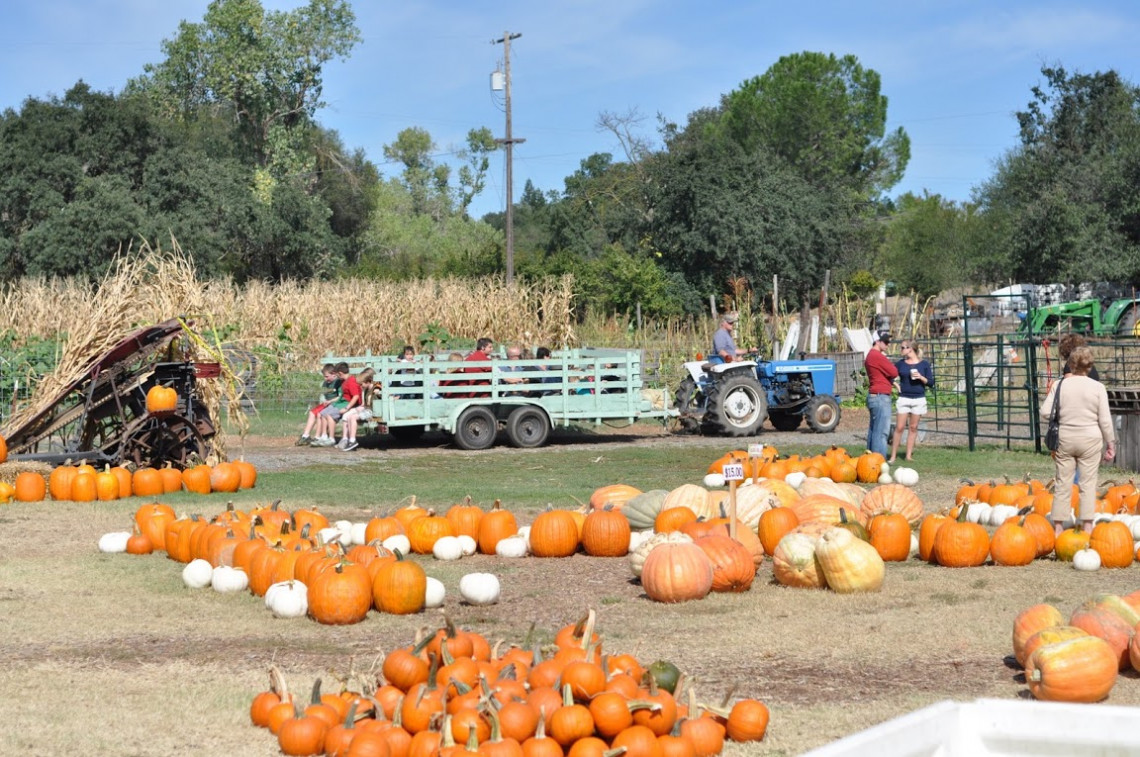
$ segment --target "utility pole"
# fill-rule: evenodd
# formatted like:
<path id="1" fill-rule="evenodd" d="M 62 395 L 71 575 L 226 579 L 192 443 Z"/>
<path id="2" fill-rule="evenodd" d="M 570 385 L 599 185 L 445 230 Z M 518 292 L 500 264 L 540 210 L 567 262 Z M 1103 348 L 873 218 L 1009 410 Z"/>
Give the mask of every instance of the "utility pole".
<path id="1" fill-rule="evenodd" d="M 492 40 L 491 44 L 504 44 L 505 130 L 505 138 L 495 140 L 506 147 L 506 202 L 505 225 L 506 249 L 506 282 L 511 283 L 514 277 L 513 193 L 513 144 L 524 143 L 525 139 L 512 137 L 510 49 L 510 41 L 521 37 L 521 33 L 512 33 L 506 31 L 501 39 Z"/>

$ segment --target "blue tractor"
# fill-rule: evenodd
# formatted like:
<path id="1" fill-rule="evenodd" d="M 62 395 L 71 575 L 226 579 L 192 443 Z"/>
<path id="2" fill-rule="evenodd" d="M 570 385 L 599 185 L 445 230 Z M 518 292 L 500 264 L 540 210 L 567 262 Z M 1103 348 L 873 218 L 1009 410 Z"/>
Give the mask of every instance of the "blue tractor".
<path id="1" fill-rule="evenodd" d="M 739 437 L 759 434 L 766 418 L 777 431 L 794 431 L 805 421 L 812 431 L 821 433 L 833 431 L 839 424 L 841 411 L 838 398 L 835 393 L 837 369 L 835 361 L 824 359 L 802 359 L 779 361 L 736 361 L 728 363 L 690 362 L 683 364 L 688 375 L 680 384 L 675 398 L 682 423 L 711 434 Z"/>

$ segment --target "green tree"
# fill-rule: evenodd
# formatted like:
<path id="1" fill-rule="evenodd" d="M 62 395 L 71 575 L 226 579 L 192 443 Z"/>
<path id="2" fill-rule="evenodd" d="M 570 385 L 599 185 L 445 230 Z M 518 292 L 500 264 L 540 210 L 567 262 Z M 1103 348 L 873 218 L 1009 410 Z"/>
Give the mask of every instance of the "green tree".
<path id="1" fill-rule="evenodd" d="M 402 165 L 401 182 L 407 191 L 412 203 L 410 212 L 417 215 L 427 215 L 438 221 L 451 214 L 453 210 L 449 187 L 451 169 L 447 164 L 437 163 L 432 154 L 438 149 L 429 132 L 419 127 L 409 127 L 398 133 L 396 141 L 383 147 L 385 158 Z"/>
<path id="2" fill-rule="evenodd" d="M 1001 250 L 999 262 L 1018 279 L 1036 282 L 1074 282 L 1104 280 L 1140 283 L 1140 195 L 1135 191 L 1140 175 L 1140 91 L 1114 71 L 1070 75 L 1061 67 L 1041 69 L 1047 84 L 1032 89 L 1032 101 L 1017 115 L 1022 144 L 1002 157 L 994 176 L 980 187 L 976 195 L 984 215 L 985 233 Z"/>
<path id="3" fill-rule="evenodd" d="M 967 209 L 937 195 L 924 194 L 922 198 L 908 192 L 897 199 L 897 209 L 886 228 L 881 249 L 881 266 L 885 277 L 893 282 L 900 291 L 915 291 L 922 297 L 932 296 L 945 289 L 965 285 L 969 271 L 961 263 L 967 259 L 971 242 L 967 226 Z"/>
<path id="4" fill-rule="evenodd" d="M 182 22 L 175 38 L 163 41 L 164 62 L 145 66 L 144 75 L 130 84 L 131 88 L 146 92 L 162 110 L 172 116 L 192 118 L 204 111 L 223 114 L 234 120 L 254 162 L 278 179 L 311 168 L 304 159 L 305 128 L 322 105 L 323 65 L 331 60 L 346 57 L 361 38 L 347 0 L 310 0 L 307 5 L 288 12 L 265 12 L 259 0 L 214 0 L 208 7 L 202 23 Z"/>
<path id="5" fill-rule="evenodd" d="M 651 238 L 666 267 L 682 273 L 687 281 L 705 296 L 725 291 L 731 278 L 745 277 L 756 294 L 770 291 L 772 274 L 780 275 L 781 290 L 797 304 L 806 303 L 821 286 L 827 269 L 841 264 L 845 254 L 844 242 L 850 234 L 848 211 L 843 194 L 812 186 L 779 158 L 758 147 L 748 152 L 735 140 L 723 138 L 714 127 L 720 113 L 710 110 L 694 113 L 684 131 L 671 128 L 665 132 L 667 152 L 655 158 L 651 171 L 655 193 L 652 204 Z M 702 301 L 685 303 L 694 312 L 703 308 Z"/>
<path id="6" fill-rule="evenodd" d="M 804 52 L 783 57 L 761 76 L 747 80 L 722 100 L 722 128 L 749 153 L 760 147 L 782 158 L 810 185 L 826 190 L 847 189 L 867 200 L 876 198 L 896 184 L 903 175 L 910 155 L 909 136 L 900 128 L 886 135 L 887 98 L 880 93 L 881 82 L 879 73 L 862 67 L 855 56 Z"/>

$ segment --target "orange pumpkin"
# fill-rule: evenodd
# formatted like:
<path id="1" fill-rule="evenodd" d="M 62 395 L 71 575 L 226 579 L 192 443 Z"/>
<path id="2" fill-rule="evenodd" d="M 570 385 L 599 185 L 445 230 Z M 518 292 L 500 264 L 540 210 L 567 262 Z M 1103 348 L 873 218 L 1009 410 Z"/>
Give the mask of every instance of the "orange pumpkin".
<path id="1" fill-rule="evenodd" d="M 183 486 L 182 471 L 171 467 L 170 462 L 162 468 L 158 470 L 163 484 L 163 493 L 170 493 L 182 491 Z"/>
<path id="2" fill-rule="evenodd" d="M 1013 627 L 1012 642 L 1014 655 L 1020 665 L 1024 665 L 1028 655 L 1024 652 L 1025 644 L 1030 637 L 1045 629 L 1065 625 L 1065 619 L 1060 610 L 1052 604 L 1041 603 L 1022 610 L 1015 618 Z"/>
<path id="3" fill-rule="evenodd" d="M 567 510 L 548 510 L 539 514 L 532 523 L 530 533 L 530 546 L 532 554 L 537 557 L 568 557 L 576 552 L 580 542 L 577 523 Z"/>
<path id="4" fill-rule="evenodd" d="M 896 512 L 883 512 L 873 517 L 869 524 L 869 541 L 884 561 L 904 561 L 909 557 L 911 542 L 911 529 L 910 524 L 905 516 Z"/>
<path id="5" fill-rule="evenodd" d="M 703 598 L 711 590 L 713 579 L 713 566 L 705 552 L 693 543 L 677 542 L 659 544 L 650 551 L 643 566 L 641 580 L 647 595 L 655 601 L 673 603 Z"/>
<path id="6" fill-rule="evenodd" d="M 1120 521 L 1102 521 L 1094 526 L 1089 541 L 1089 547 L 1095 550 L 1100 556 L 1102 566 L 1108 568 L 1128 568 L 1134 560 L 1132 535 L 1129 527 Z"/>
<path id="7" fill-rule="evenodd" d="M 98 496 L 98 491 L 96 478 L 96 474 L 91 472 L 81 471 L 72 478 L 71 493 L 69 499 L 76 502 L 90 502 L 96 500 Z"/>
<path id="8" fill-rule="evenodd" d="M 109 466 L 95 476 L 96 496 L 99 501 L 112 501 L 119 498 L 119 478 L 111 470 Z"/>
<path id="9" fill-rule="evenodd" d="M 880 476 L 885 459 L 883 455 L 873 452 L 866 452 L 858 457 L 856 463 L 857 481 L 864 483 L 877 483 Z"/>
<path id="10" fill-rule="evenodd" d="M 644 492 L 637 488 L 624 484 L 613 484 L 600 487 L 593 492 L 589 499 L 589 505 L 591 509 L 601 509 L 611 504 L 615 510 L 620 510 L 630 499 Z"/>
<path id="11" fill-rule="evenodd" d="M 631 528 L 627 519 L 618 509 L 594 509 L 585 518 L 582 528 L 582 546 L 587 554 L 596 557 L 620 557 L 629 554 Z"/>
<path id="12" fill-rule="evenodd" d="M 131 487 L 133 496 L 148 497 L 158 496 L 164 493 L 162 477 L 158 470 L 150 467 L 143 467 L 137 469 L 132 476 Z"/>
<path id="13" fill-rule="evenodd" d="M 53 500 L 62 501 L 70 499 L 72 482 L 78 471 L 77 466 L 65 465 L 56 466 L 49 476 L 48 483 L 49 492 Z"/>
<path id="14" fill-rule="evenodd" d="M 156 415 L 162 415 L 172 413 L 177 409 L 178 397 L 177 391 L 172 388 L 159 385 L 155 385 L 148 390 L 146 397 L 146 406 L 147 412 Z"/>
<path id="15" fill-rule="evenodd" d="M 241 483 L 241 472 L 234 464 L 227 462 L 219 462 L 210 469 L 209 480 L 210 491 L 230 493 L 238 491 Z"/>
<path id="16" fill-rule="evenodd" d="M 1094 636 L 1084 636 L 1042 646 L 1027 659 L 1025 676 L 1031 694 L 1038 700 L 1073 702 L 1097 702 L 1107 697 L 1118 677 L 1116 659 L 1113 651 L 1105 641 Z"/>
<path id="17" fill-rule="evenodd" d="M 14 484 L 15 488 L 15 500 L 23 502 L 35 502 L 44 500 L 47 488 L 47 482 L 41 474 L 30 471 L 24 471 L 17 474 Z"/>
<path id="18" fill-rule="evenodd" d="M 257 468 L 251 463 L 240 459 L 232 464 L 238 469 L 240 477 L 239 489 L 250 489 L 255 487 L 257 478 Z"/>
<path id="19" fill-rule="evenodd" d="M 211 470 L 210 466 L 202 464 L 185 470 L 181 474 L 183 486 L 190 492 L 201 494 L 208 494 L 212 491 L 210 482 Z"/>

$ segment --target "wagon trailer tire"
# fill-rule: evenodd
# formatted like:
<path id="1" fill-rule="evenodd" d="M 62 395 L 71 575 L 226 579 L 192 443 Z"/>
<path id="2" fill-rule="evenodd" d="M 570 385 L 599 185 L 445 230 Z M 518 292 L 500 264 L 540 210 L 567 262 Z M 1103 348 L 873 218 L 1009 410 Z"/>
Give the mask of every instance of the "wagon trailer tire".
<path id="1" fill-rule="evenodd" d="M 834 397 L 827 395 L 817 395 L 809 400 L 804 411 L 809 427 L 816 433 L 828 433 L 834 431 L 839 424 L 841 417 L 841 408 Z"/>
<path id="2" fill-rule="evenodd" d="M 521 406 L 512 411 L 508 417 L 506 428 L 508 438 L 512 446 L 520 448 L 535 448 L 544 445 L 548 439 L 551 429 L 549 421 L 545 413 L 536 408 L 528 406 Z"/>
<path id="3" fill-rule="evenodd" d="M 759 433 L 768 413 L 766 392 L 755 378 L 742 372 L 715 381 L 708 395 L 708 404 L 705 420 L 705 426 L 717 434 L 734 437 L 752 436 Z"/>
<path id="4" fill-rule="evenodd" d="M 498 422 L 493 412 L 487 407 L 478 405 L 470 407 L 463 411 L 459 417 L 454 433 L 454 440 L 457 446 L 465 450 L 480 450 L 489 448 L 494 444 L 498 428 Z"/>

